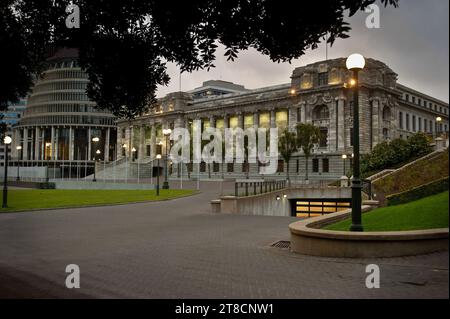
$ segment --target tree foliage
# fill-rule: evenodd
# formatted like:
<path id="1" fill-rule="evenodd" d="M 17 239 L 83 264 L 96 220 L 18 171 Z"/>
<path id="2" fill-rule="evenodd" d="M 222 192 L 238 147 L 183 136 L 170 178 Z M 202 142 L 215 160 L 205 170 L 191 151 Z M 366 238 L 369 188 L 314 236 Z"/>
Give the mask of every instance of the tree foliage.
<path id="1" fill-rule="evenodd" d="M 427 135 L 421 132 L 419 132 L 410 137 L 408 140 L 399 139 L 395 139 L 390 142 L 385 141 L 375 146 L 370 154 L 367 154 L 362 157 L 361 168 L 362 173 L 365 174 L 379 170 L 393 168 L 404 163 L 427 154 L 432 151 Z"/>
<path id="2" fill-rule="evenodd" d="M 230 60 L 237 58 L 239 51 L 253 48 L 276 62 L 288 62 L 303 55 L 307 49 L 316 48 L 326 34 L 331 45 L 337 38 L 347 38 L 350 27 L 344 20 L 347 11 L 350 16 L 372 4 L 376 0 L 317 0 L 309 2 L 265 0 L 258 1 L 244 0 L 191 0 L 187 1 L 135 0 L 121 1 L 99 0 L 80 0 L 73 2 L 80 7 L 80 28 L 68 29 L 65 24 L 67 1 L 49 0 L 3 0 L 0 5 L 0 47 L 8 56 L 0 61 L 4 75 L 1 85 L 0 105 L 4 108 L 7 101 L 15 101 L 29 90 L 34 74 L 41 69 L 46 56 L 46 49 L 51 46 L 79 48 L 81 65 L 87 72 L 91 83 L 87 91 L 90 98 L 96 102 L 99 108 L 109 110 L 119 117 L 132 118 L 146 111 L 155 101 L 155 90 L 158 85 L 167 85 L 170 80 L 166 69 L 166 62 L 175 62 L 183 72 L 213 68 L 218 44 L 224 45 L 226 49 L 225 56 Z M 398 0 L 381 0 L 382 4 L 397 6 Z"/>
<path id="3" fill-rule="evenodd" d="M 289 164 L 292 157 L 294 153 L 298 152 L 297 136 L 295 132 L 291 132 L 287 129 L 285 129 L 279 139 L 279 152 L 284 161 L 287 165 L 286 176 L 288 181 L 290 181 L 289 176 Z"/>
<path id="4" fill-rule="evenodd" d="M 311 155 L 316 144 L 318 144 L 321 136 L 319 128 L 311 124 L 304 124 L 302 123 L 297 125 L 296 129 L 297 133 L 297 144 L 298 148 L 302 150 L 304 154 L 306 162 L 306 180 L 308 180 L 309 172 L 308 166 L 309 162 L 309 158 Z"/>

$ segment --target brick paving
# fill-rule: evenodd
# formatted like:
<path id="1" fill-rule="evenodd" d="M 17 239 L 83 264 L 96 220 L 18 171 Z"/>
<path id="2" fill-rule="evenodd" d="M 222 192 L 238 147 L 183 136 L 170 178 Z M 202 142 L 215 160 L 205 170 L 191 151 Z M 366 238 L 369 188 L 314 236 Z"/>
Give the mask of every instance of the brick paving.
<path id="1" fill-rule="evenodd" d="M 166 202 L 138 204 L 122 206 L 60 210 L 10 214 L 0 214 L 0 297 L 65 298 L 449 298 L 448 252 L 404 258 L 369 259 L 346 259 L 324 258 L 297 255 L 285 250 L 269 247 L 272 242 L 289 239 L 288 226 L 295 218 L 215 215 L 209 213 L 209 200 L 215 198 L 221 190 L 216 183 L 201 183 L 202 194 Z M 365 266 L 372 263 L 379 264 L 381 271 L 381 289 L 370 290 L 365 287 Z M 70 290 L 65 288 L 65 267 L 69 264 L 78 264 L 81 270 L 81 289 Z M 227 185 L 225 191 L 232 188 Z"/>

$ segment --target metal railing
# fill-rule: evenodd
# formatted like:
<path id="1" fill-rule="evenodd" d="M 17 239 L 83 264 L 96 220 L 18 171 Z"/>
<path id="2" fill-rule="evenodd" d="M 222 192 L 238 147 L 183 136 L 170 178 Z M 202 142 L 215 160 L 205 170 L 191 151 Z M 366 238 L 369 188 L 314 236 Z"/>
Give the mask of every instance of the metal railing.
<path id="1" fill-rule="evenodd" d="M 267 193 L 279 190 L 285 189 L 287 186 L 287 182 L 284 180 L 277 181 L 273 180 L 247 180 L 243 181 L 235 181 L 235 197 L 246 196 L 244 197 Z"/>

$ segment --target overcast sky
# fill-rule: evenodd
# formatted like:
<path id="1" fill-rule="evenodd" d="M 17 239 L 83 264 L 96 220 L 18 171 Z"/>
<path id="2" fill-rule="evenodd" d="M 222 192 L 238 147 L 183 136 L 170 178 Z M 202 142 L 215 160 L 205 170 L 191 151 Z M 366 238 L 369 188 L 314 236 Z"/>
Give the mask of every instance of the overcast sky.
<path id="1" fill-rule="evenodd" d="M 337 40 L 333 47 L 329 49 L 329 58 L 345 57 L 352 53 L 357 52 L 384 62 L 399 74 L 399 82 L 412 88 L 440 99 L 448 103 L 449 99 L 449 0 L 399 0 L 399 8 L 389 7 L 385 10 L 381 5 L 381 29 L 368 29 L 365 25 L 365 21 L 368 14 L 362 12 L 349 19 L 352 29 L 349 39 L 343 39 Z M 243 85 L 247 88 L 251 89 L 290 82 L 290 77 L 294 68 L 325 59 L 325 45 L 313 51 L 308 51 L 306 55 L 290 63 L 274 63 L 254 50 L 250 50 L 240 53 L 238 59 L 234 62 L 227 62 L 223 55 L 223 50 L 218 50 L 217 55 L 216 68 L 209 71 L 201 71 L 182 75 L 181 88 L 184 92 L 200 86 L 202 82 L 211 79 L 229 81 Z M 158 97 L 179 90 L 179 73 L 176 65 L 168 64 L 168 70 L 172 80 L 168 87 L 160 87 L 158 91 Z"/>

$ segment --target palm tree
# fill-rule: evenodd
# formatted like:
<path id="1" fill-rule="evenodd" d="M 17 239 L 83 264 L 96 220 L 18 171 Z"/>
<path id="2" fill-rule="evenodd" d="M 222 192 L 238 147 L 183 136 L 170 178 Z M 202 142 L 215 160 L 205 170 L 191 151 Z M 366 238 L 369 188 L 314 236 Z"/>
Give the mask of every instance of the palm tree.
<path id="1" fill-rule="evenodd" d="M 297 137 L 295 132 L 291 132 L 287 129 L 286 128 L 281 136 L 280 135 L 279 142 L 279 150 L 280 154 L 287 166 L 286 176 L 288 183 L 290 187 L 291 183 L 289 175 L 289 166 L 292 156 L 298 149 L 297 141 Z"/>
<path id="2" fill-rule="evenodd" d="M 314 147 L 320 140 L 320 129 L 311 124 L 302 124 L 297 125 L 296 129 L 297 133 L 297 146 L 302 149 L 305 157 L 306 163 L 306 171 L 305 180 L 308 181 L 309 179 L 308 166 L 309 158 L 311 155 Z"/>

